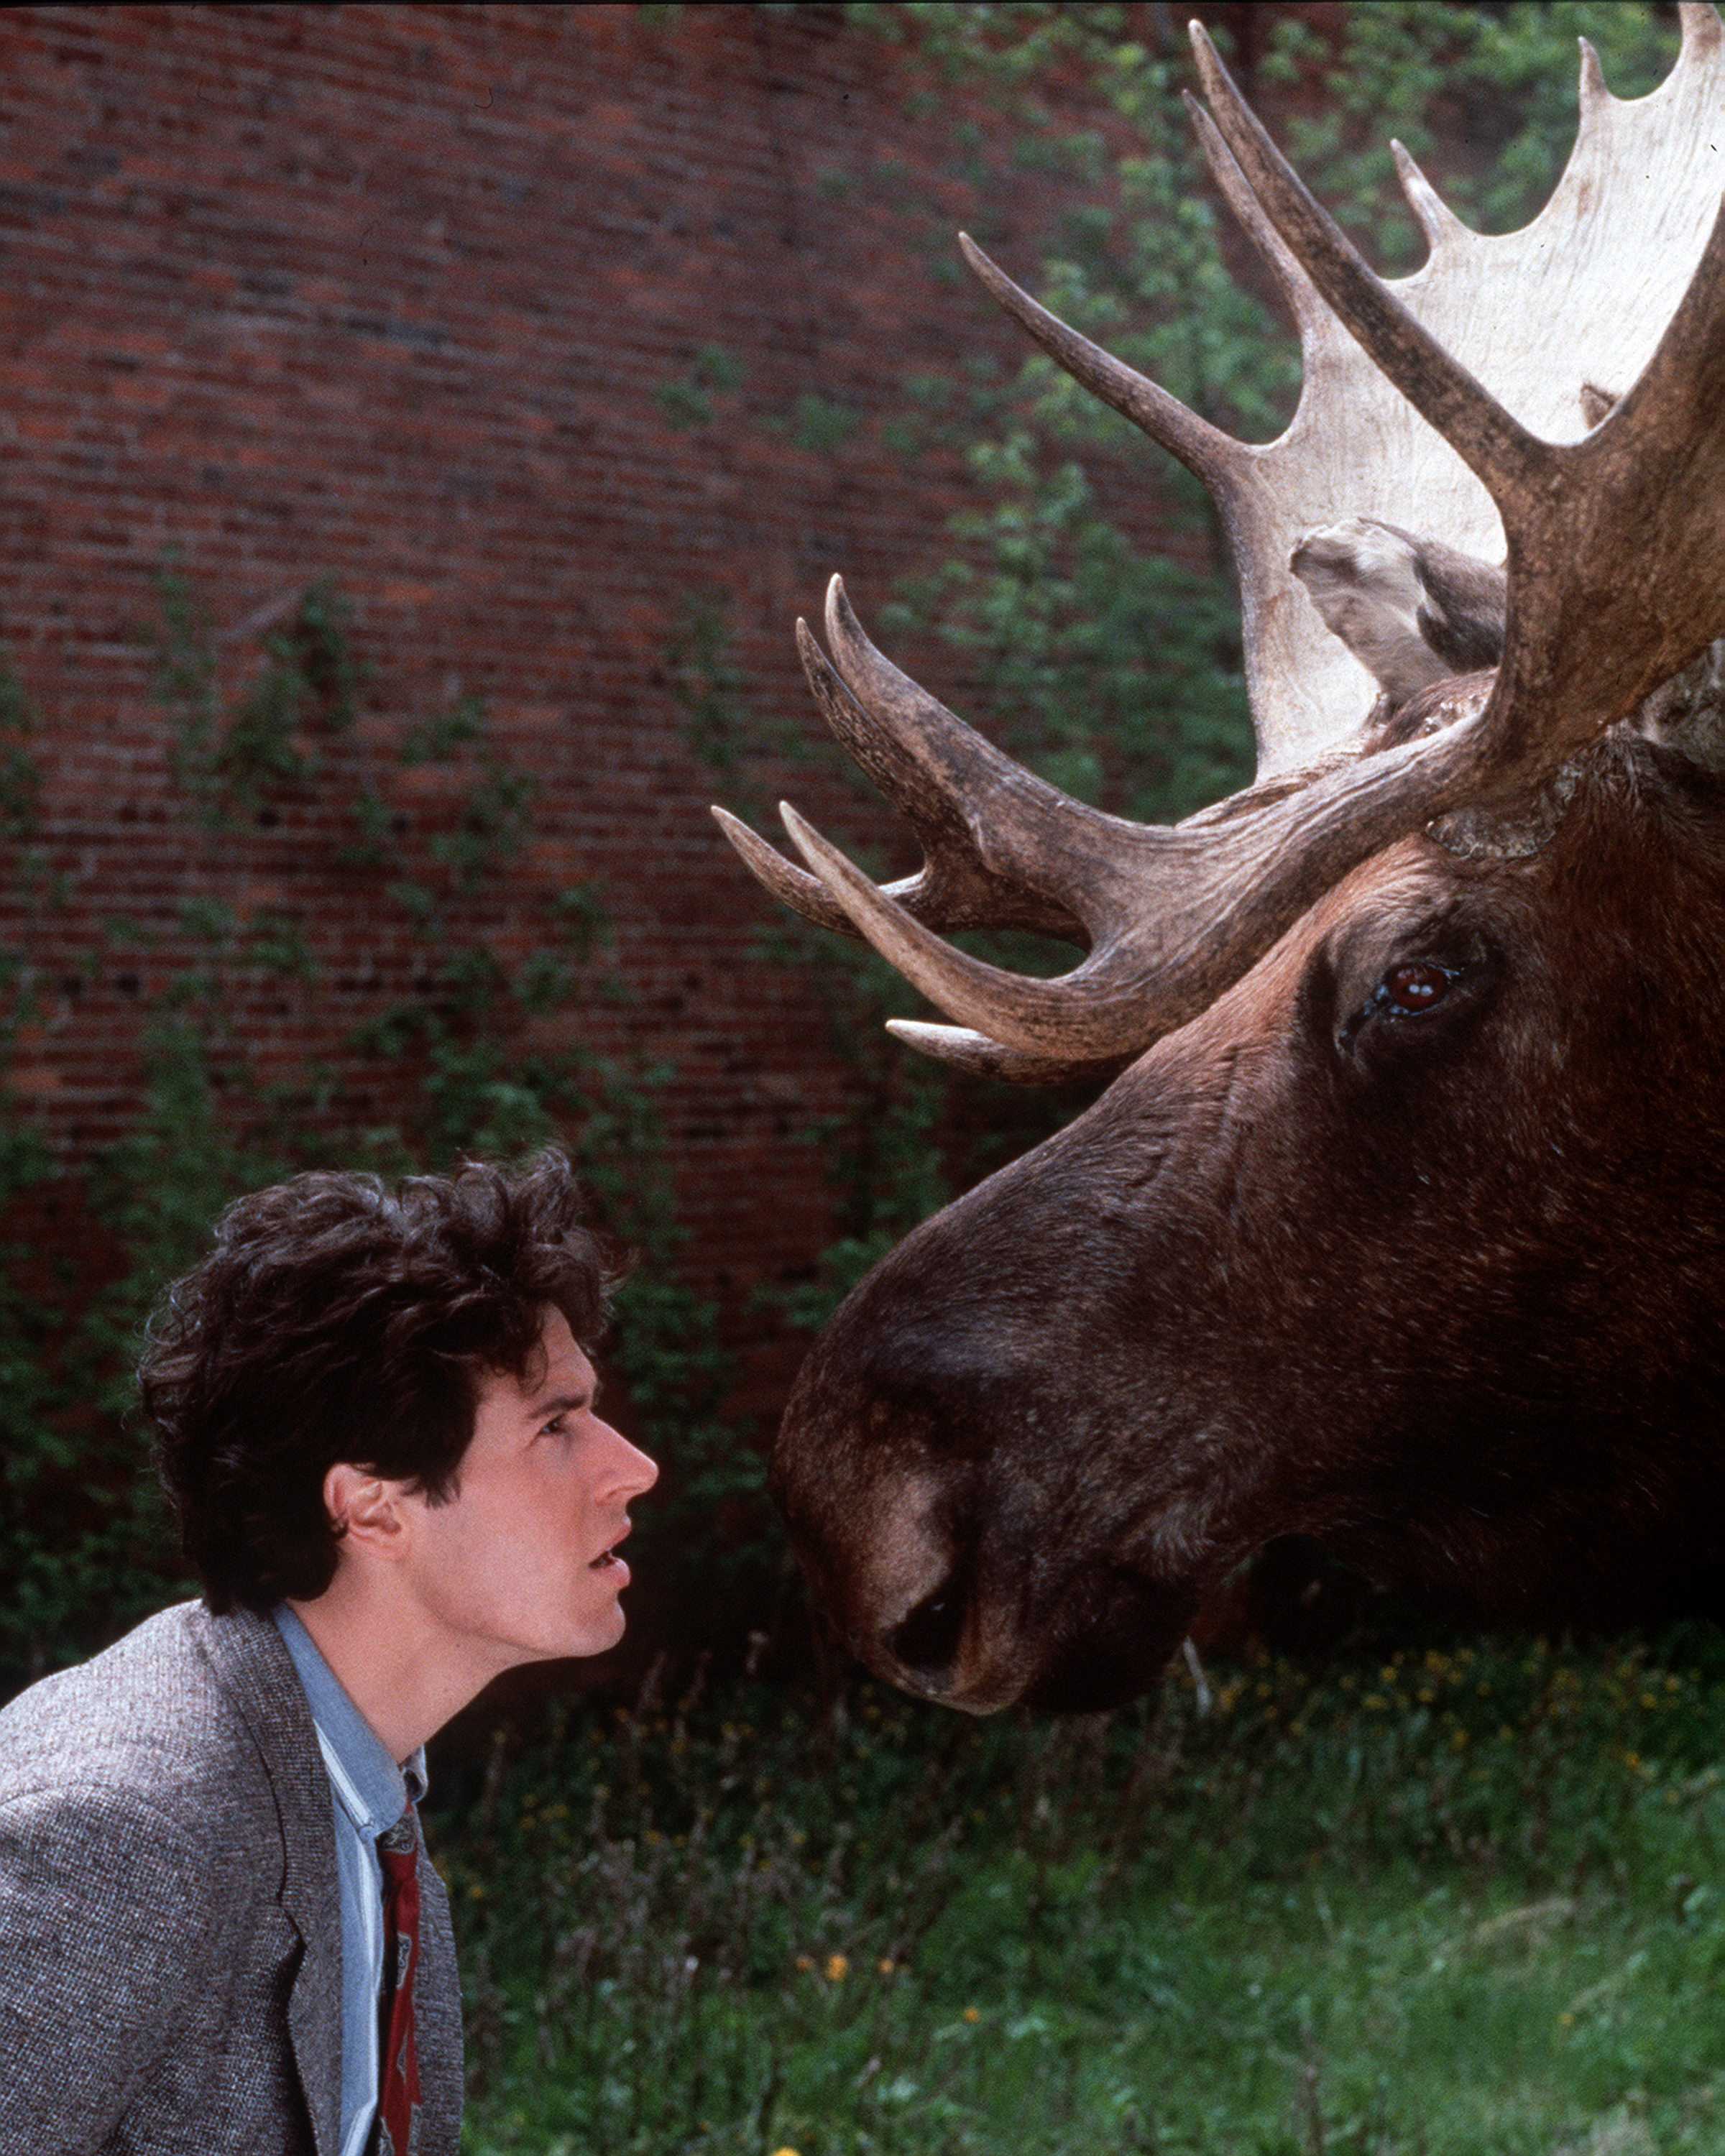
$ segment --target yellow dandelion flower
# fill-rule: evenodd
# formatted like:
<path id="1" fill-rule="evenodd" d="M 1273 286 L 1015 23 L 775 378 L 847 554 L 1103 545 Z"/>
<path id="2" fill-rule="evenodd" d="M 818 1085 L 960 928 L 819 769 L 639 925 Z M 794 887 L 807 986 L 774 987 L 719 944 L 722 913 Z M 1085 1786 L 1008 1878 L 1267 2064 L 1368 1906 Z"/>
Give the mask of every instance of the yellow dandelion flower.
<path id="1" fill-rule="evenodd" d="M 963 2010 L 963 2017 L 965 2021 L 973 2024 L 978 2022 L 981 2018 L 979 2010 L 972 2005 Z"/>
<path id="2" fill-rule="evenodd" d="M 485 1897 L 486 1891 L 482 1881 L 475 1880 L 470 1882 L 467 1889 L 470 1898 L 478 1900 Z"/>
<path id="3" fill-rule="evenodd" d="M 775 2156 L 798 2156 L 798 2152 L 793 2148 L 783 2148 L 773 2153 Z"/>
<path id="4" fill-rule="evenodd" d="M 806 1973 L 811 1970 L 814 1966 L 813 1958 L 805 1953 L 796 1957 L 794 1966 L 798 1972 Z"/>
<path id="5" fill-rule="evenodd" d="M 1574 2026 L 1575 2017 L 1572 2011 L 1565 2010 L 1560 2013 L 1558 2019 L 1561 2025 L 1566 2027 Z"/>
<path id="6" fill-rule="evenodd" d="M 849 1966 L 848 1958 L 841 1953 L 834 1953 L 829 1958 L 825 1966 L 825 1976 L 829 1982 L 839 1982 L 847 1974 Z"/>
<path id="7" fill-rule="evenodd" d="M 895 1968 L 895 1963 L 891 1958 L 883 1957 L 877 1963 L 878 1973 L 883 1976 L 891 1974 Z"/>

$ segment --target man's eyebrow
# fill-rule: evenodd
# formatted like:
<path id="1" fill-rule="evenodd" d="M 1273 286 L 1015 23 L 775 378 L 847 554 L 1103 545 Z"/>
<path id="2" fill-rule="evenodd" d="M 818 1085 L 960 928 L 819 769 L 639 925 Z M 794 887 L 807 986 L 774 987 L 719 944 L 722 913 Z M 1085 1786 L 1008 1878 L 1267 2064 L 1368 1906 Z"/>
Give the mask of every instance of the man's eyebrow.
<path id="1" fill-rule="evenodd" d="M 598 1401 L 600 1388 L 597 1378 L 589 1389 L 573 1394 L 560 1394 L 534 1404 L 531 1411 L 536 1417 L 552 1415 L 592 1407 Z"/>

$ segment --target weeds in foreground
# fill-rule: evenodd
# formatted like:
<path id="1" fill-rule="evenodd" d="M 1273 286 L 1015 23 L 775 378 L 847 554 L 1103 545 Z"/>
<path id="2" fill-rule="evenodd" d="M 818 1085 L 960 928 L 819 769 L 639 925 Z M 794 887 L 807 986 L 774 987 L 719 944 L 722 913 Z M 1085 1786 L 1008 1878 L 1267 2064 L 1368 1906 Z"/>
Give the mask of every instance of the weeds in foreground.
<path id="1" fill-rule="evenodd" d="M 1725 1932 L 1716 1840 L 1725 1690 L 1690 1666 L 1664 1666 L 1640 1649 L 1589 1656 L 1526 1647 L 1404 1653 L 1316 1680 L 1281 1664 L 1216 1675 L 1207 1714 L 1188 1687 L 1117 1716 L 1064 1723 L 968 1723 L 864 1687 L 826 1712 L 760 1688 L 569 1717 L 511 1768 L 499 1760 L 476 1806 L 438 1850 L 454 1894 L 470 1997 L 470 2151 L 636 2156 L 696 2151 L 811 2156 L 1153 2150 L 1160 2155 L 1625 2156 L 1725 2145 L 1725 2039 L 1716 2009 Z"/>

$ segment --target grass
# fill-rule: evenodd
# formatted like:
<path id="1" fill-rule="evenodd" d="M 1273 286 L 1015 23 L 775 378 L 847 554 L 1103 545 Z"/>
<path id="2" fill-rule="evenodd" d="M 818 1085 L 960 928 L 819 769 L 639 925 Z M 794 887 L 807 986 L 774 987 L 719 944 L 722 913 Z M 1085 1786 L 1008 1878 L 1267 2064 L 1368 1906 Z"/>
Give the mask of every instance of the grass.
<path id="1" fill-rule="evenodd" d="M 1409 1651 L 1317 1677 L 1276 1663 L 1213 1676 L 1208 1712 L 1183 1679 L 1159 1702 L 1080 1723 L 968 1722 L 861 1685 L 829 1712 L 761 1688 L 571 1717 L 511 1768 L 498 1763 L 466 1817 L 433 1840 L 454 1895 L 469 1994 L 470 2156 L 1045 2156 L 1091 2150 L 1175 2156 L 1627 2156 L 1725 2148 L 1725 1879 L 1718 1862 L 1725 1681 L 1638 1648 L 1580 1652 L 1519 1645 Z"/>

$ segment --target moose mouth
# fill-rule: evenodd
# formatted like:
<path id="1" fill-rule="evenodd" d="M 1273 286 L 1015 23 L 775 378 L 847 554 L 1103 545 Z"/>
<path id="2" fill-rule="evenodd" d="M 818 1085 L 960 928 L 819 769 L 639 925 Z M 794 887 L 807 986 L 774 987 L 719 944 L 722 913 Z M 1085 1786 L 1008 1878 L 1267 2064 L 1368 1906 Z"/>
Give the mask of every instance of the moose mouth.
<path id="1" fill-rule="evenodd" d="M 1106 1608 L 1084 1631 L 1058 1644 L 1056 1653 L 1023 1697 L 1023 1703 L 1040 1711 L 1060 1713 L 1091 1713 L 1112 1710 L 1158 1687 L 1189 1630 L 1194 1608 L 1183 1597 L 1176 1601 L 1147 1588 L 1123 1583 L 1111 1595 Z"/>

